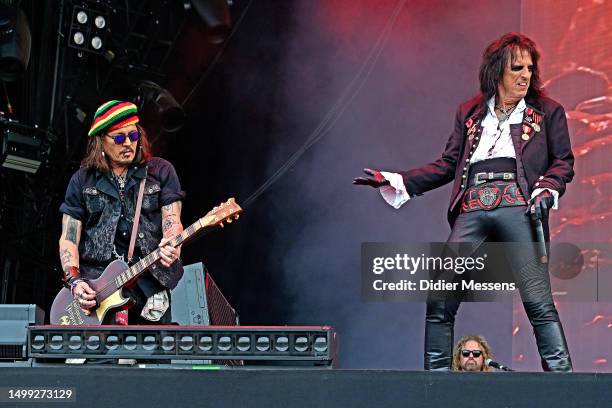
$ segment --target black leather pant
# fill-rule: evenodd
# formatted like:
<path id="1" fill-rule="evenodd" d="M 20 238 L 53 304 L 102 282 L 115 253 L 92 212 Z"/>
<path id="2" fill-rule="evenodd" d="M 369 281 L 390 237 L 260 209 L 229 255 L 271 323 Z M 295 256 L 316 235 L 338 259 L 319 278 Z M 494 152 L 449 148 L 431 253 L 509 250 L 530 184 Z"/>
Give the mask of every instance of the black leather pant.
<path id="1" fill-rule="evenodd" d="M 547 266 L 538 262 L 534 245 L 526 244 L 519 253 L 511 254 L 507 259 L 519 289 L 527 315 L 534 330 L 536 341 L 542 362 L 542 366 L 545 371 L 572 371 L 572 365 L 562 326 L 552 298 Z M 524 214 L 526 206 L 500 208 L 490 211 L 477 211 L 460 214 L 454 225 L 448 242 L 471 242 L 475 251 L 484 241 L 497 242 L 521 242 L 526 243 L 535 241 L 535 234 L 529 217 Z M 451 368 L 452 361 L 453 335 L 455 316 L 461 302 L 461 296 L 453 295 L 443 299 L 430 297 L 427 303 L 425 341 L 424 368 L 428 370 L 447 370 Z"/>

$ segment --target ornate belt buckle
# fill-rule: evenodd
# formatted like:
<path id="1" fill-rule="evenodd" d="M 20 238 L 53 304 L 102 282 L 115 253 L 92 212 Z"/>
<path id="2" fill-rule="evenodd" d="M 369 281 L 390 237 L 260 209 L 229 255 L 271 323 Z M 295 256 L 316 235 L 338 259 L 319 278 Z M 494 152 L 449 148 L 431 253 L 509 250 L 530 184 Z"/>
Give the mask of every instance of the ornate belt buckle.
<path id="1" fill-rule="evenodd" d="M 501 191 L 499 187 L 493 186 L 488 186 L 478 190 L 478 200 L 484 210 L 491 210 L 497 208 L 501 201 Z"/>
<path id="2" fill-rule="evenodd" d="M 480 172 L 482 173 L 476 173 L 474 177 L 474 185 L 477 186 L 485 183 L 486 181 L 486 179 L 482 180 L 479 178 L 484 177 L 486 177 L 488 173 L 484 172 Z"/>

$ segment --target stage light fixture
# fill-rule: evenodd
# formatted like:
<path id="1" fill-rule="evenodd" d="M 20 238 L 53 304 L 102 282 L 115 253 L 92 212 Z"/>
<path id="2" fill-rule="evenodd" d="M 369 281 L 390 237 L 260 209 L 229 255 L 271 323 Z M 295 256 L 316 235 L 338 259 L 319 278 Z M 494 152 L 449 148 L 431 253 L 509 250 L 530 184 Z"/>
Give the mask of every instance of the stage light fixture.
<path id="1" fill-rule="evenodd" d="M 88 16 L 86 12 L 82 10 L 81 10 L 77 12 L 76 17 L 77 21 L 81 24 L 85 24 L 88 20 Z"/>
<path id="2" fill-rule="evenodd" d="M 318 352 L 322 353 L 327 351 L 327 338 L 322 336 L 319 336 L 315 338 L 313 345 L 313 349 Z"/>
<path id="3" fill-rule="evenodd" d="M 212 350 L 213 345 L 211 336 L 206 335 L 200 337 L 198 343 L 198 347 L 200 351 L 207 352 Z"/>
<path id="4" fill-rule="evenodd" d="M 106 21 L 104 17 L 102 16 L 96 16 L 95 20 L 94 21 L 95 26 L 100 29 L 104 28 L 106 24 Z"/>
<path id="5" fill-rule="evenodd" d="M 134 335 L 129 335 L 125 337 L 123 344 L 125 349 L 128 350 L 132 351 L 136 350 L 136 349 L 138 345 L 137 337 Z"/>
<path id="6" fill-rule="evenodd" d="M 251 346 L 250 343 L 250 337 L 248 336 L 240 336 L 238 339 L 237 344 L 236 346 L 239 351 L 244 352 L 249 351 Z"/>
<path id="7" fill-rule="evenodd" d="M 298 336 L 300 337 L 295 338 L 294 345 L 295 350 L 299 352 L 304 352 L 308 350 L 309 342 L 308 338 L 303 336 Z"/>
<path id="8" fill-rule="evenodd" d="M 170 133 L 175 132 L 181 129 L 184 123 L 185 117 L 184 111 L 169 91 L 163 88 L 154 82 L 150 81 L 141 81 L 137 87 L 137 96 L 135 102 L 138 107 L 144 122 L 148 125 L 147 129 L 160 129 Z"/>
<path id="9" fill-rule="evenodd" d="M 154 351 L 157 346 L 157 340 L 155 336 L 145 336 L 143 340 L 143 349 L 146 351 Z"/>
<path id="10" fill-rule="evenodd" d="M 310 362 L 319 365 L 329 365 L 333 362 L 335 350 L 335 335 L 330 327 L 306 327 L 302 328 L 276 327 L 246 327 L 184 326 L 102 326 L 98 328 L 73 326 L 31 326 L 27 328 L 29 337 L 28 358 L 42 358 L 45 362 L 62 360 L 68 358 L 84 358 L 99 359 L 108 358 L 159 359 L 171 361 L 180 360 L 265 360 Z"/>
<path id="11" fill-rule="evenodd" d="M 85 38 L 82 32 L 76 31 L 73 36 L 74 43 L 78 45 L 82 45 L 84 43 L 85 39 Z"/>
<path id="12" fill-rule="evenodd" d="M 77 350 L 81 349 L 82 343 L 82 341 L 81 336 L 76 335 L 72 335 L 69 339 L 68 344 L 69 349 L 72 350 Z"/>
<path id="13" fill-rule="evenodd" d="M 174 350 L 175 346 L 175 338 L 172 336 L 164 336 L 162 339 L 161 346 L 162 350 L 166 351 L 170 351 Z"/>
<path id="14" fill-rule="evenodd" d="M 222 336 L 218 338 L 217 348 L 222 351 L 227 352 L 231 350 L 232 345 L 231 338 L 228 336 Z"/>
<path id="15" fill-rule="evenodd" d="M 73 19 L 70 28 L 70 32 L 68 46 L 84 52 L 88 52 L 98 54 L 106 54 L 106 40 L 109 29 L 108 24 L 108 6 L 100 2 L 89 2 L 85 1 L 80 5 L 73 6 Z"/>
<path id="16" fill-rule="evenodd" d="M 61 335 L 53 335 L 50 340 L 49 345 L 52 351 L 53 350 L 58 351 L 62 349 L 63 347 L 63 336 Z"/>
<path id="17" fill-rule="evenodd" d="M 119 340 L 118 336 L 114 335 L 111 335 L 107 337 L 105 342 L 105 346 L 107 350 L 117 350 L 119 347 Z"/>
<path id="18" fill-rule="evenodd" d="M 86 342 L 86 348 L 91 351 L 99 350 L 100 346 L 100 336 L 96 335 L 91 335 L 87 337 Z"/>
<path id="19" fill-rule="evenodd" d="M 287 336 L 278 336 L 276 339 L 275 344 L 275 348 L 277 351 L 284 352 L 288 351 L 289 347 L 289 340 Z"/>
<path id="20" fill-rule="evenodd" d="M 45 347 L 45 336 L 43 335 L 37 335 L 33 337 L 32 341 L 31 346 L 33 350 L 38 351 L 43 350 Z"/>
<path id="21" fill-rule="evenodd" d="M 4 5 L 0 5 L 0 80 L 7 81 L 13 81 L 19 79 L 26 70 L 29 62 L 31 47 L 31 35 L 26 15 L 22 10 L 14 6 Z"/>
<path id="22" fill-rule="evenodd" d="M 193 336 L 181 336 L 180 340 L 179 341 L 179 347 L 181 351 L 189 351 L 193 350 L 194 347 L 194 343 Z"/>
<path id="23" fill-rule="evenodd" d="M 256 347 L 258 351 L 264 352 L 269 350 L 270 348 L 270 338 L 267 336 L 259 336 L 257 339 L 256 343 Z"/>
<path id="24" fill-rule="evenodd" d="M 2 167 L 13 169 L 29 173 L 36 173 L 41 164 L 42 156 L 42 143 L 40 139 L 12 129 L 3 129 L 2 136 L 2 147 L 0 159 Z"/>
<path id="25" fill-rule="evenodd" d="M 102 47 L 103 43 L 100 37 L 96 36 L 94 36 L 91 41 L 91 45 L 94 50 L 100 50 Z"/>

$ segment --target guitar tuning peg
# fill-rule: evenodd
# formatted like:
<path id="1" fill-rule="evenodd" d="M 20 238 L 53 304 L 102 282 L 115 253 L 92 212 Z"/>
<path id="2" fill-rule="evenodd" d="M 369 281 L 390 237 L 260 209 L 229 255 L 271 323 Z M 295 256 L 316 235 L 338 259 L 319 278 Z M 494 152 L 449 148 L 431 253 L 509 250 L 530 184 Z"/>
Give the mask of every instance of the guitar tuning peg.
<path id="1" fill-rule="evenodd" d="M 221 228 L 224 228 L 224 225 L 222 221 L 220 224 L 219 224 Z"/>
<path id="2" fill-rule="evenodd" d="M 232 223 L 232 221 L 231 217 L 228 217 L 226 220 L 226 222 L 229 223 L 227 224 Z"/>
<path id="3" fill-rule="evenodd" d="M 239 219 L 239 214 L 236 214 L 234 219 L 237 220 Z"/>

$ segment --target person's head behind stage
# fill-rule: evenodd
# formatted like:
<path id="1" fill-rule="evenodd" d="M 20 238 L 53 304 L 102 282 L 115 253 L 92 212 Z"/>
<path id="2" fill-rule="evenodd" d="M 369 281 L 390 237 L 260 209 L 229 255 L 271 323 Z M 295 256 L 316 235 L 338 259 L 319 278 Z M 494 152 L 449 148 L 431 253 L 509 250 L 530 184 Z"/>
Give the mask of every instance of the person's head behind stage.
<path id="1" fill-rule="evenodd" d="M 456 344 L 453 355 L 452 368 L 453 371 L 493 371 L 493 369 L 485 364 L 486 359 L 490 358 L 493 359 L 491 348 L 484 337 L 477 335 L 469 335 L 461 338 Z"/>
<path id="2" fill-rule="evenodd" d="M 93 168 L 105 173 L 109 171 L 111 167 L 123 167 L 133 164 L 144 164 L 152 155 L 146 132 L 140 124 L 136 106 L 130 102 L 112 100 L 101 105 L 96 111 L 92 125 L 88 133 L 89 141 L 87 147 L 86 155 L 81 164 L 86 167 Z"/>
<path id="3" fill-rule="evenodd" d="M 540 54 L 533 40 L 520 33 L 511 32 L 506 34 L 494 41 L 485 49 L 479 73 L 480 89 L 486 101 L 496 95 L 499 103 L 505 101 L 509 103 L 515 103 L 525 97 L 533 99 L 543 95 L 542 84 L 540 76 L 539 65 Z"/>

